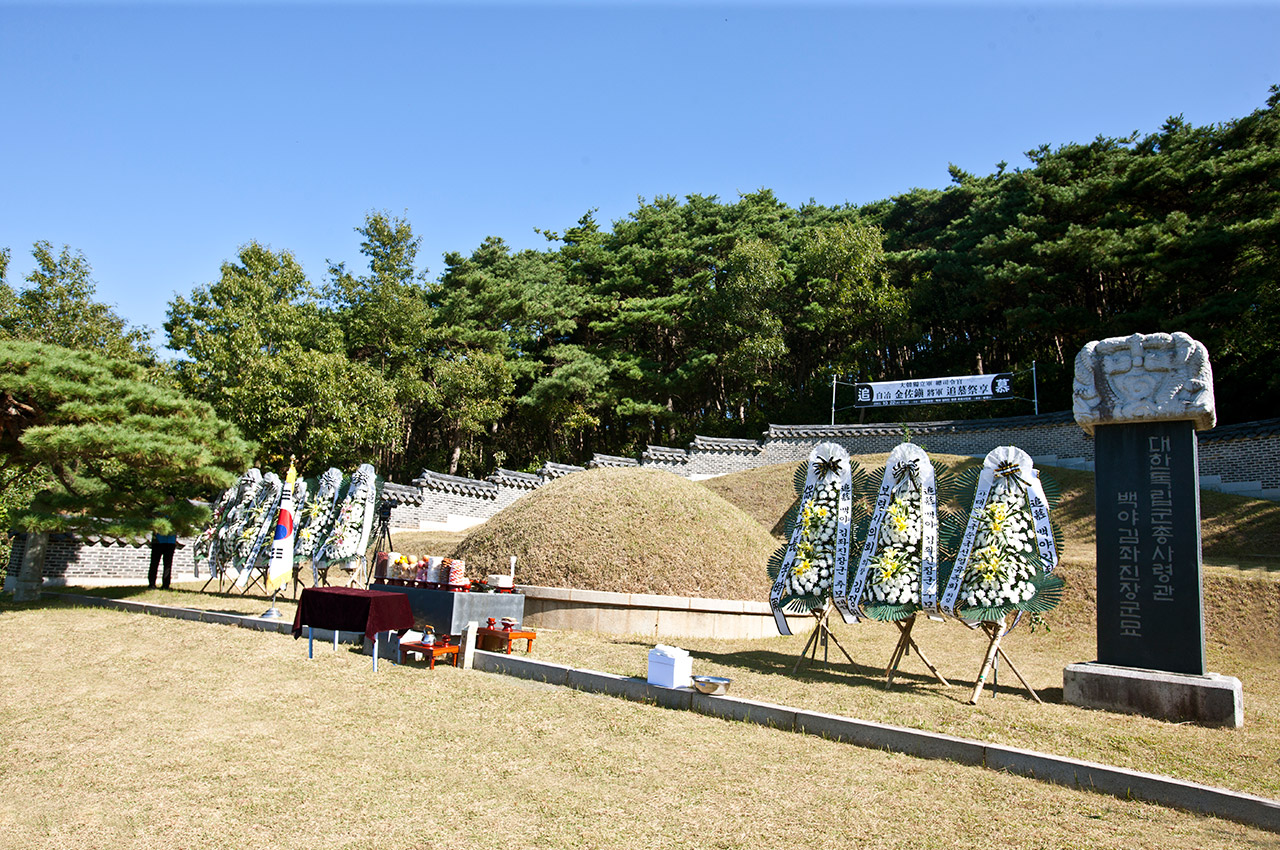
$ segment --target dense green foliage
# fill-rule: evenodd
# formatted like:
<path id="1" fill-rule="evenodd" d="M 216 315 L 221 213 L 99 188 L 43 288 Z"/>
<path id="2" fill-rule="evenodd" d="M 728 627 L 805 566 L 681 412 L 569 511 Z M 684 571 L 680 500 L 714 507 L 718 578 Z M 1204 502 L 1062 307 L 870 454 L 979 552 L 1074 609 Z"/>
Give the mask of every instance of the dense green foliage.
<path id="1" fill-rule="evenodd" d="M 178 384 L 261 444 L 260 462 L 279 469 L 295 453 L 305 474 L 367 460 L 395 479 L 409 480 L 423 468 L 483 475 L 498 465 L 529 470 L 548 460 L 583 462 L 595 452 L 633 456 L 648 444 L 681 445 L 694 435 L 755 437 L 769 423 L 825 423 L 830 415 L 832 379 L 848 382 L 1012 371 L 1019 396 L 1031 397 L 1030 366 L 1036 363 L 1041 410 L 1069 408 L 1074 355 L 1089 340 L 1134 332 L 1185 331 L 1208 346 L 1217 382 L 1220 422 L 1243 421 L 1280 415 L 1280 338 L 1275 317 L 1280 306 L 1280 89 L 1274 89 L 1264 108 L 1227 124 L 1197 128 L 1175 117 L 1153 134 L 1031 150 L 1026 167 L 977 176 L 952 168 L 952 185 L 942 190 L 918 189 L 861 207 L 787 206 L 766 189 L 726 202 L 700 195 L 655 198 L 606 228 L 590 212 L 562 232 L 545 231 L 545 249 L 515 251 L 491 237 L 469 254 L 450 252 L 434 279 L 418 261 L 420 241 L 404 218 L 373 212 L 358 229 L 366 269 L 332 265 L 323 281 L 309 281 L 293 255 L 251 242 L 222 267 L 220 279 L 172 302 L 166 324 Z M 1032 412 L 1028 400 L 851 412 L 846 388 L 837 399 L 842 421 L 1010 416 Z M 0 285 L 0 331 L 11 326 L 16 294 Z M 42 267 L 76 266 L 44 245 Z"/>
<path id="2" fill-rule="evenodd" d="M 0 339 L 40 341 L 75 349 L 98 351 L 109 356 L 138 361 L 150 361 L 154 359 L 146 330 L 130 327 L 110 306 L 94 300 L 95 285 L 90 277 L 91 268 L 83 254 L 64 245 L 56 255 L 50 243 L 42 241 L 33 245 L 32 254 L 37 266 L 25 277 L 26 286 L 16 290 L 8 283 L 7 274 L 10 257 L 8 249 L 0 249 Z"/>
<path id="3" fill-rule="evenodd" d="M 1280 88 L 1274 88 L 1265 109 L 1219 127 L 1194 127 L 1175 117 L 1154 134 L 1030 151 L 1031 168 L 977 177 L 953 169 L 954 186 L 943 192 L 920 190 L 862 209 L 885 230 L 893 286 L 911 294 L 913 331 L 888 365 L 891 374 L 921 374 L 1025 368 L 1033 358 L 1043 365 L 1043 398 L 1052 410 L 1068 407 L 1073 356 L 1088 340 L 1135 332 L 1183 330 L 1208 346 L 1225 422 L 1277 416 L 1280 385 L 1276 316 L 1280 262 Z"/>
<path id="4" fill-rule="evenodd" d="M 197 496 L 212 497 L 232 483 L 251 457 L 252 448 L 230 424 L 217 418 L 208 405 L 189 400 L 173 389 L 153 384 L 145 366 L 91 352 L 32 342 L 0 341 L 0 474 L 7 481 L 33 475 L 46 476 L 30 505 L 12 510 L 9 518 L 14 526 L 31 532 L 78 530 L 121 536 L 137 536 L 151 532 L 189 534 L 208 518 L 209 510 L 188 500 Z"/>

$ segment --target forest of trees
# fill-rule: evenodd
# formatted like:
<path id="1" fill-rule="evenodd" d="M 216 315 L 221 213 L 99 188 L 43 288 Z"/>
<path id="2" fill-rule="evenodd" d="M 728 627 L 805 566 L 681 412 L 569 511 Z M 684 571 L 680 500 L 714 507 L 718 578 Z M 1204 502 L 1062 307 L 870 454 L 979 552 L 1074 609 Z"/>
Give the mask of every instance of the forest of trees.
<path id="1" fill-rule="evenodd" d="M 438 276 L 428 276 L 410 221 L 374 212 L 358 227 L 364 268 L 331 265 L 322 280 L 309 280 L 292 254 L 252 242 L 223 264 L 217 279 L 170 304 L 164 330 L 179 359 L 163 362 L 115 315 L 104 338 L 73 338 L 103 319 L 65 320 L 93 302 L 67 293 L 67 281 L 88 280 L 81 256 L 37 244 L 38 269 L 18 288 L 4 279 L 9 254 L 0 254 L 0 337 L 32 338 L 129 355 L 236 426 L 259 446 L 259 463 L 281 468 L 294 453 L 304 474 L 368 460 L 394 480 L 408 481 L 424 468 L 471 475 L 589 459 L 594 452 L 633 456 L 649 444 L 681 446 L 694 435 L 757 437 L 767 424 L 828 422 L 833 376 L 844 382 L 1028 370 L 1036 362 L 1041 411 L 1069 409 L 1073 356 L 1087 340 L 1136 332 L 1185 331 L 1208 346 L 1217 384 L 1220 422 L 1280 416 L 1280 89 L 1274 87 L 1265 107 L 1233 122 L 1200 128 L 1172 118 L 1155 133 L 1032 150 L 1027 167 L 978 176 L 952 168 L 952 186 L 917 190 L 861 206 L 786 205 L 766 189 L 726 202 L 710 196 L 658 197 L 606 227 L 590 212 L 561 232 L 545 231 L 545 249 L 516 251 L 492 237 L 468 254 L 448 253 Z M 1029 401 L 870 410 L 866 421 L 1020 415 L 1032 412 Z M 1030 376 L 1018 375 L 1014 389 L 1030 397 Z M 65 338 L 50 338 L 51 313 Z"/>

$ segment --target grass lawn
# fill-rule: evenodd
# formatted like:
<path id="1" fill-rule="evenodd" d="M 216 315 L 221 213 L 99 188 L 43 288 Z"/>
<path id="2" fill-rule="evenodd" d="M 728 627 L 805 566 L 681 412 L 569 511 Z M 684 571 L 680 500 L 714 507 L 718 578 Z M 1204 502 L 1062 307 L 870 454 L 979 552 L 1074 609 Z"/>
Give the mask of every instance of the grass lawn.
<path id="1" fill-rule="evenodd" d="M 304 644 L 276 634 L 45 602 L 32 607 L 0 602 L 0 638 L 7 650 L 0 671 L 0 721 L 8 734 L 0 759 L 6 792 L 0 805 L 0 830 L 5 848 L 351 848 L 970 847 L 976 842 L 1013 847 L 1220 848 L 1275 847 L 1276 835 L 1222 821 L 973 768 L 861 749 L 839 743 L 470 671 L 383 666 L 375 676 L 366 657 L 344 649 L 307 659 Z M 882 627 L 840 634 L 865 667 L 784 675 L 799 648 L 800 637 L 733 645 L 690 641 L 700 672 L 729 672 L 737 694 L 895 716 L 894 721 L 981 735 L 1008 735 L 1040 748 L 1084 733 L 1083 750 L 1112 743 L 1134 750 L 1197 747 L 1222 765 L 1239 761 L 1241 733 L 1133 721 L 1112 725 L 1110 716 L 1051 705 L 1039 708 L 1007 692 L 972 709 L 914 679 L 887 695 L 875 681 L 872 659 L 887 654 L 891 640 Z M 547 631 L 537 643 L 539 655 L 634 673 L 648 646 L 632 640 Z M 1016 659 L 1042 679 L 1038 635 L 1016 642 Z M 921 632 L 940 660 L 950 655 L 939 635 Z M 1047 742 L 1036 737 L 1066 722 L 1073 729 Z M 1258 702 L 1246 722 L 1263 725 Z"/>
<path id="2" fill-rule="evenodd" d="M 380 848 L 797 847 L 971 847 L 976 843 L 1035 848 L 1276 847 L 1278 836 L 1236 824 L 963 766 L 887 753 L 473 671 L 385 665 L 373 676 L 368 658 L 346 648 L 307 660 L 305 645 L 275 634 L 73 606 L 56 599 L 19 607 L 0 596 L 0 638 L 8 650 L 0 670 L 0 722 L 9 734 L 1 754 L 0 846 L 7 848 L 376 847 Z M 791 673 L 806 636 L 747 641 L 678 640 L 694 654 L 694 673 L 730 676 L 733 695 L 1113 764 L 1280 799 L 1280 505 L 1204 493 L 1205 629 L 1208 669 L 1243 680 L 1245 728 L 1214 729 L 1076 708 L 1062 704 L 1062 667 L 1094 658 L 1092 476 L 1061 469 L 1064 498 L 1056 515 L 1067 534 L 1061 571 L 1070 584 L 1062 605 L 1048 615 L 1049 633 L 1019 628 L 1003 644 L 1046 703 L 1031 702 L 1008 669 L 1000 671 L 998 696 L 966 705 L 986 642 L 957 623 L 918 623 L 915 638 L 953 685 L 936 684 L 916 657 L 904 658 L 898 683 L 886 691 L 882 672 L 898 633 L 890 624 L 833 625 L 853 664 L 831 645 L 827 660 Z M 543 660 L 642 677 L 654 638 L 542 630 L 534 654 Z M 708 485 L 771 531 L 791 503 L 791 464 L 714 479 Z M 131 587 L 68 591 L 254 616 L 269 606 L 259 593 L 201 592 L 201 581 L 164 591 Z M 424 532 L 395 536 L 400 551 L 450 554 L 465 535 Z M 738 584 L 739 599 L 764 597 L 764 565 Z M 505 564 L 509 541 L 496 541 L 490 560 Z M 285 598 L 276 604 L 291 621 L 295 605 Z"/>

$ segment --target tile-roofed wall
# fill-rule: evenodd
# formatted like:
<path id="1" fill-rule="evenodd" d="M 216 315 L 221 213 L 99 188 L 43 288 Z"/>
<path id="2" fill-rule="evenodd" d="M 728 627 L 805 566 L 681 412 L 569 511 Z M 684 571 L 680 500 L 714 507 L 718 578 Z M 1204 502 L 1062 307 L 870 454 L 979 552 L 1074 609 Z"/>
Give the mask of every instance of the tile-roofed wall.
<path id="1" fill-rule="evenodd" d="M 537 489 L 544 482 L 540 475 L 499 468 L 486 478 L 500 487 L 504 486 L 527 490 Z"/>
<path id="2" fill-rule="evenodd" d="M 649 445 L 641 456 L 641 463 L 645 466 L 667 467 L 687 464 L 689 460 L 689 454 L 687 450 L 661 446 Z"/>
<path id="3" fill-rule="evenodd" d="M 737 452 L 758 453 L 763 450 L 763 445 L 759 440 L 739 438 L 709 437 L 695 435 L 694 439 L 689 446 L 690 451 Z"/>
<path id="4" fill-rule="evenodd" d="M 585 471 L 585 467 L 567 464 L 563 464 L 548 462 L 539 470 L 539 474 L 546 480 L 551 480 L 574 472 Z"/>
<path id="5" fill-rule="evenodd" d="M 381 494 L 383 499 L 395 505 L 420 505 L 424 502 L 421 488 L 416 486 L 403 485 L 388 481 L 383 484 Z"/>
<path id="6" fill-rule="evenodd" d="M 436 490 L 480 498 L 494 499 L 497 495 L 498 485 L 490 481 L 481 480 L 449 475 L 428 470 L 424 470 L 420 476 L 412 482 L 425 490 Z"/>
<path id="7" fill-rule="evenodd" d="M 150 539 L 124 540 L 93 535 L 63 534 L 50 534 L 42 575 L 45 583 L 57 585 L 98 584 L 145 584 L 150 562 Z M 190 581 L 195 579 L 192 555 L 193 538 L 179 538 L 172 569 L 172 581 Z M 11 549 L 6 582 L 17 580 L 25 548 L 26 534 L 14 535 Z M 198 578 L 208 578 L 207 573 Z"/>
<path id="8" fill-rule="evenodd" d="M 593 467 L 650 467 L 696 478 L 804 459 L 818 440 L 833 440 L 855 454 L 888 452 L 903 439 L 901 424 L 770 426 L 760 441 L 696 436 L 686 450 L 652 445 L 638 459 L 596 454 L 591 461 Z M 907 423 L 913 439 L 931 452 L 981 456 L 997 446 L 1013 444 L 1027 451 L 1041 464 L 1092 468 L 1093 445 L 1068 412 L 976 421 Z M 384 484 L 384 494 L 397 503 L 391 518 L 394 528 L 418 528 L 422 522 L 446 522 L 452 515 L 485 520 L 548 481 L 580 470 L 584 467 L 548 462 L 537 475 L 500 469 L 483 481 L 426 471 L 410 485 Z M 1280 418 L 1220 427 L 1198 433 L 1201 487 L 1280 501 Z M 56 582 L 81 583 L 141 582 L 145 580 L 149 557 L 147 542 L 54 535 L 50 541 L 44 576 Z M 180 540 L 174 566 L 175 576 L 192 576 L 191 540 Z M 16 579 L 24 546 L 20 539 L 11 552 L 8 574 Z"/>
<path id="9" fill-rule="evenodd" d="M 595 453 L 587 466 L 593 468 L 632 467 L 640 465 L 639 459 L 608 455 L 599 453 Z"/>

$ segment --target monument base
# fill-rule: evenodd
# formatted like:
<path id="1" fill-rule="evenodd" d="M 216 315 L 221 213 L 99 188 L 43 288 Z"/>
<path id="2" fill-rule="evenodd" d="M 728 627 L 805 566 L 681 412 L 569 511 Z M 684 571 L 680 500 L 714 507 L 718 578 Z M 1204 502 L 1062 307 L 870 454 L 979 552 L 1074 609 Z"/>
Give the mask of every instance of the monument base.
<path id="1" fill-rule="evenodd" d="M 1087 662 L 1069 665 L 1064 670 L 1063 700 L 1071 705 L 1137 714 L 1170 721 L 1189 721 L 1207 725 L 1237 728 L 1243 726 L 1243 699 L 1241 682 L 1238 678 L 1218 674 L 1192 675 Z"/>

